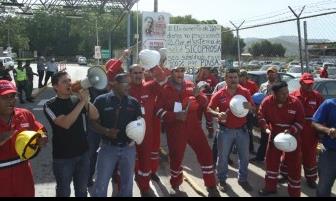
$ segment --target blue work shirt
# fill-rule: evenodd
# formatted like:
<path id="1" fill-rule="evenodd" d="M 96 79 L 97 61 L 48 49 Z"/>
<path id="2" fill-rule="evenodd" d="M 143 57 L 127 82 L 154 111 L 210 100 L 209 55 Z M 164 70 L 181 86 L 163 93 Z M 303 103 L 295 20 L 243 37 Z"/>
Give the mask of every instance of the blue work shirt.
<path id="1" fill-rule="evenodd" d="M 336 100 L 335 98 L 333 99 L 326 99 L 320 106 L 314 114 L 312 120 L 314 122 L 322 124 L 330 128 L 336 128 Z M 331 149 L 336 151 L 336 139 L 331 139 L 329 136 L 325 135 L 322 139 L 322 143 L 326 149 Z"/>
<path id="2" fill-rule="evenodd" d="M 113 92 L 111 92 L 99 96 L 95 99 L 94 104 L 99 112 L 100 118 L 100 123 L 103 127 L 110 128 L 116 128 L 120 130 L 117 135 L 117 139 L 111 139 L 104 136 L 102 138 L 103 140 L 110 141 L 113 145 L 122 146 L 128 145 L 131 141 L 127 136 L 125 131 L 127 124 L 138 119 L 138 117 L 141 117 L 141 107 L 137 100 L 130 96 L 124 96 L 121 100 L 116 96 L 115 96 Z M 119 109 L 119 112 L 116 111 Z"/>

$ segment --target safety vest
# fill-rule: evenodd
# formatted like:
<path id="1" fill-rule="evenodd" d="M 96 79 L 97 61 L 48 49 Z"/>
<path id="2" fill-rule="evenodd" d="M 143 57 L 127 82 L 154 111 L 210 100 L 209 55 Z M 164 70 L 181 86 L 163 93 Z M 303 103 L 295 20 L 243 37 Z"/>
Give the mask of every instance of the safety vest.
<path id="1" fill-rule="evenodd" d="M 21 71 L 18 67 L 16 70 L 16 80 L 18 81 L 22 81 L 27 80 L 26 70 L 24 67 Z"/>

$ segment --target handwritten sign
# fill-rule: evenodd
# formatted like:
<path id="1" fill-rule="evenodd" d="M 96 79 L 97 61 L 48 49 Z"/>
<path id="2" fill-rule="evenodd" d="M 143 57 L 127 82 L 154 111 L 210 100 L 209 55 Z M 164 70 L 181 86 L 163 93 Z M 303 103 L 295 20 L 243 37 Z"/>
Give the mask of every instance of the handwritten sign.
<path id="1" fill-rule="evenodd" d="M 167 31 L 165 39 L 166 40 L 167 56 L 167 67 L 197 67 L 195 68 L 204 67 L 216 67 L 220 66 L 221 54 L 221 29 L 220 25 L 200 24 L 192 25 L 194 24 L 168 24 Z"/>

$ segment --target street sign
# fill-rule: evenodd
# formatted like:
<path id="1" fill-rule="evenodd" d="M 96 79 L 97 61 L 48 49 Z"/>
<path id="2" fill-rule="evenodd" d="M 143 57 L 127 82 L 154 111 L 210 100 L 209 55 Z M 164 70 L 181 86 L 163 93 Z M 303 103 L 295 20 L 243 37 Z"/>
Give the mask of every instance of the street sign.
<path id="1" fill-rule="evenodd" d="M 111 53 L 110 53 L 109 49 L 102 49 L 101 51 L 101 55 L 103 59 L 109 59 L 111 57 Z"/>
<path id="2" fill-rule="evenodd" d="M 101 59 L 102 58 L 101 55 L 101 46 L 95 46 L 95 53 L 94 58 L 97 59 Z"/>

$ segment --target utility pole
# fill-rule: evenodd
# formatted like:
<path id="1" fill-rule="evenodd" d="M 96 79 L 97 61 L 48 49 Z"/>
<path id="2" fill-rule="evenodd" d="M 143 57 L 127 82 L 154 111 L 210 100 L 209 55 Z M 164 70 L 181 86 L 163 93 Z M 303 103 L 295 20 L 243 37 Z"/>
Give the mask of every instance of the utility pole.
<path id="1" fill-rule="evenodd" d="M 127 17 L 127 47 L 130 47 L 131 45 L 131 12 L 132 11 L 128 10 Z M 130 57 L 127 58 L 127 62 L 128 66 L 127 66 L 129 69 L 129 65 L 130 67 L 132 61 L 131 61 Z"/>
<path id="2" fill-rule="evenodd" d="M 98 31 L 97 18 L 99 17 L 96 17 L 95 26 L 96 24 L 96 46 L 99 46 L 99 40 Z M 99 66 L 100 60 L 98 57 L 97 62 L 97 66 Z"/>
<path id="3" fill-rule="evenodd" d="M 154 12 L 158 12 L 158 0 L 154 0 Z"/>
<path id="4" fill-rule="evenodd" d="M 304 27 L 304 36 L 305 52 L 305 57 L 306 67 L 308 71 L 309 69 L 309 59 L 308 48 L 308 44 L 307 29 L 307 23 L 306 21 L 303 22 L 304 24 L 303 23 Z"/>
<path id="5" fill-rule="evenodd" d="M 245 21 L 245 20 L 238 26 L 236 26 L 231 20 L 230 23 L 235 27 L 236 31 L 237 39 L 237 44 L 238 48 L 237 46 L 238 60 L 238 65 L 240 69 L 241 67 L 241 56 L 240 47 L 240 43 L 239 30 L 241 26 L 242 26 Z"/>
<path id="6" fill-rule="evenodd" d="M 300 60 L 301 70 L 302 74 L 304 70 L 303 68 L 303 65 L 302 50 L 301 32 L 300 23 L 300 17 L 302 13 L 305 8 L 305 6 L 302 8 L 300 13 L 298 14 L 296 14 L 294 10 L 289 6 L 288 6 L 289 8 L 292 12 L 296 18 L 297 22 L 298 35 L 299 45 L 299 50 Z"/>

